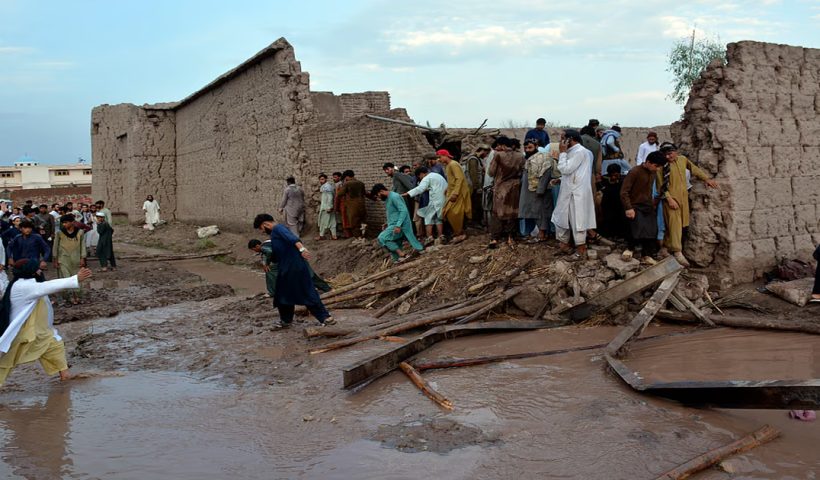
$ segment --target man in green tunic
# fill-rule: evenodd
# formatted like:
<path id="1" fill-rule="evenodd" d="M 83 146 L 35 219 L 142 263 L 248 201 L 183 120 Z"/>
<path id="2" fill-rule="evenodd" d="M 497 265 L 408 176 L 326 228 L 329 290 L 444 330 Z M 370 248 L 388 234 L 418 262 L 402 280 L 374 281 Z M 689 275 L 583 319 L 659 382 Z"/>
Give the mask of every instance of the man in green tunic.
<path id="1" fill-rule="evenodd" d="M 389 251 L 394 262 L 398 262 L 408 257 L 401 249 L 405 239 L 418 252 L 423 251 L 423 246 L 413 233 L 412 222 L 405 202 L 401 195 L 390 191 L 382 184 L 375 184 L 371 190 L 371 197 L 383 200 L 386 204 L 387 223 L 384 230 L 378 236 L 379 243 Z"/>
<path id="2" fill-rule="evenodd" d="M 54 241 L 54 247 L 52 251 L 54 267 L 58 272 L 60 278 L 68 278 L 78 274 L 80 268 L 86 267 L 86 258 L 87 254 L 85 242 L 83 237 L 84 232 L 75 226 L 75 218 L 73 214 L 65 214 L 60 219 L 61 229 L 55 236 Z M 79 289 L 69 291 L 70 300 L 73 305 L 79 304 Z"/>
<path id="3" fill-rule="evenodd" d="M 267 291 L 270 296 L 274 297 L 276 286 L 278 272 L 278 268 L 276 260 L 273 256 L 270 241 L 263 242 L 257 239 L 251 239 L 248 244 L 248 248 L 262 257 L 262 262 L 265 273 L 265 278 Z M 313 271 L 309 264 L 308 269 L 312 275 L 312 279 L 315 287 L 322 292 L 327 292 L 331 290 L 331 286 L 322 278 Z"/>
<path id="4" fill-rule="evenodd" d="M 96 252 L 103 272 L 108 271 L 109 263 L 112 271 L 116 270 L 116 262 L 113 250 L 113 228 L 107 221 L 106 215 L 102 212 L 96 212 L 98 240 L 97 248 Z"/>

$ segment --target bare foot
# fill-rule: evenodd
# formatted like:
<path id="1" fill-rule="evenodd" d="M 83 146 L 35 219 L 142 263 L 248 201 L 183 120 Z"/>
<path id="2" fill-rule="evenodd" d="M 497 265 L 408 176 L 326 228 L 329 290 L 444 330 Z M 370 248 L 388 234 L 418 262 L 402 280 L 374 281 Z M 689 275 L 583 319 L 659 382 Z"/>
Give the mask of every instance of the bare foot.
<path id="1" fill-rule="evenodd" d="M 59 372 L 60 380 L 61 381 L 66 381 L 70 380 L 74 377 L 73 376 L 68 369 L 66 369 Z"/>

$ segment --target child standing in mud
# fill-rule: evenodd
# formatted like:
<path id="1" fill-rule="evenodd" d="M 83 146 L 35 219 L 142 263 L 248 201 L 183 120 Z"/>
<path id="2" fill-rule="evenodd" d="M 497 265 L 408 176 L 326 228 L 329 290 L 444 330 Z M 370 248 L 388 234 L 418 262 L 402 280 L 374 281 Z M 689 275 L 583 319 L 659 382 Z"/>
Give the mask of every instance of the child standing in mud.
<path id="1" fill-rule="evenodd" d="M 77 274 L 80 269 L 86 267 L 86 247 L 84 239 L 84 232 L 78 229 L 75 223 L 75 218 L 73 214 L 62 215 L 60 221 L 61 225 L 61 229 L 55 236 L 53 252 L 53 259 L 54 265 L 58 272 L 60 278 L 68 278 Z M 76 289 L 71 290 L 69 294 L 70 300 L 73 305 L 79 304 L 79 284 Z"/>
<path id="2" fill-rule="evenodd" d="M 79 288 L 79 283 L 93 276 L 88 268 L 80 268 L 77 274 L 70 277 L 42 282 L 38 282 L 36 278 L 40 273 L 39 264 L 29 259 L 22 259 L 15 262 L 13 270 L 14 278 L 5 290 L 0 308 L 0 387 L 4 383 L 11 371 L 18 365 L 39 360 L 47 375 L 59 374 L 62 381 L 72 378 L 67 363 L 64 344 L 53 324 L 53 312 L 48 295 L 66 290 Z"/>

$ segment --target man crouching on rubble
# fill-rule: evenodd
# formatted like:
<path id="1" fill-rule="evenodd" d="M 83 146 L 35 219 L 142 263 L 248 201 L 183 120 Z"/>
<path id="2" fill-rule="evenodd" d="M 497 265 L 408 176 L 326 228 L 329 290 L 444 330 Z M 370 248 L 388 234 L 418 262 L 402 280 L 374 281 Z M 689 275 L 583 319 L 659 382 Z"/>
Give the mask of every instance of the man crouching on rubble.
<path id="1" fill-rule="evenodd" d="M 386 203 L 386 211 L 387 223 L 378 237 L 379 244 L 390 252 L 392 258 L 395 264 L 404 260 L 410 256 L 404 253 L 401 248 L 405 239 L 415 251 L 421 252 L 424 248 L 413 233 L 411 219 L 406 204 L 402 196 L 395 192 L 390 192 L 385 185 L 379 183 L 373 186 L 371 192 L 371 199 L 380 199 Z"/>
<path id="2" fill-rule="evenodd" d="M 304 305 L 317 320 L 321 326 L 332 325 L 337 322 L 330 314 L 322 302 L 315 288 L 310 269 L 307 262 L 311 255 L 298 238 L 284 226 L 275 222 L 270 214 L 264 213 L 256 215 L 252 227 L 270 235 L 270 246 L 274 256 L 278 261 L 278 268 L 274 298 L 274 304 L 278 309 L 280 317 L 280 327 L 288 327 L 292 324 L 296 305 Z"/>

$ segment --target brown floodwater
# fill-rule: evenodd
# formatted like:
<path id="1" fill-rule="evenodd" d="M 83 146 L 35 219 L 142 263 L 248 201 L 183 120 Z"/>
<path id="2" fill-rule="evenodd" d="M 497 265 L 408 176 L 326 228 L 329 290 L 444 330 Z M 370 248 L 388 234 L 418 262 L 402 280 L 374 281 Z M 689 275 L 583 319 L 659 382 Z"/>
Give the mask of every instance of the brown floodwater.
<path id="1" fill-rule="evenodd" d="M 808 334 L 754 330 L 726 329 L 715 329 L 681 337 L 652 339 L 632 346 L 624 363 L 631 368 L 648 383 L 660 382 L 750 380 L 799 380 L 820 379 L 820 336 Z"/>
<path id="2" fill-rule="evenodd" d="M 30 366 L 14 372 L 17 382 L 0 392 L 0 478 L 19 479 L 212 479 L 329 478 L 466 479 L 529 478 L 630 479 L 652 478 L 674 465 L 768 423 L 785 431 L 782 438 L 731 460 L 737 478 L 815 478 L 820 469 L 820 430 L 817 425 L 789 420 L 783 411 L 696 410 L 634 392 L 608 371 L 598 352 L 592 351 L 473 367 L 426 372 L 424 377 L 455 404 L 455 411 L 445 412 L 428 400 L 400 373 L 394 373 L 355 393 L 341 391 L 341 367 L 394 345 L 372 341 L 357 348 L 311 357 L 299 378 L 260 387 L 243 388 L 182 373 L 163 371 L 129 371 L 118 375 L 104 374 L 64 384 L 45 380 Z M 607 341 L 618 329 L 600 327 L 591 329 L 573 328 L 461 338 L 441 343 L 423 353 L 426 359 L 531 351 Z M 134 312 L 114 323 L 117 329 L 138 328 Z M 731 478 L 714 469 L 698 478 Z M 273 359 L 281 356 L 275 348 L 260 344 Z M 671 331 L 651 327 L 647 335 Z M 146 323 L 160 321 L 146 312 Z M 425 451 L 426 442 L 441 452 Z M 172 317 L 185 311 L 164 310 Z"/>
<path id="3" fill-rule="evenodd" d="M 705 451 L 719 446 L 769 423 L 784 432 L 782 438 L 731 459 L 732 475 L 714 469 L 699 475 L 698 479 L 816 479 L 820 470 L 820 422 L 806 423 L 790 420 L 785 411 L 693 409 L 635 392 L 607 369 L 599 351 L 586 351 L 479 366 L 424 372 L 424 377 L 456 406 L 452 412 L 443 411 L 418 391 L 401 372 L 395 372 L 354 393 L 342 390 L 342 368 L 396 345 L 376 340 L 342 350 L 310 356 L 300 332 L 248 327 L 254 320 L 214 313 L 236 299 L 218 298 L 60 325 L 70 351 L 81 336 L 98 335 L 86 347 L 89 357 L 73 358 L 90 377 L 65 383 L 45 378 L 36 364 L 17 368 L 0 392 L 0 478 L 5 479 L 380 479 L 649 479 Z M 618 327 L 571 328 L 466 337 L 442 342 L 423 352 L 422 360 L 524 352 L 605 343 L 618 333 Z M 263 275 L 203 259 L 176 263 L 211 282 L 226 283 L 249 293 L 264 291 Z M 341 323 L 360 326 L 373 321 L 366 312 L 340 310 L 334 313 Z M 665 338 L 668 349 L 682 341 L 693 349 L 701 333 Z M 644 335 L 675 332 L 680 328 L 650 327 Z M 732 341 L 766 347 L 760 338 L 745 340 L 741 334 Z M 632 347 L 651 352 L 652 341 Z"/>

